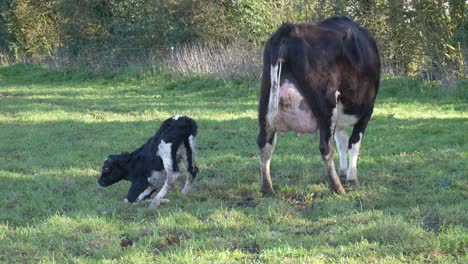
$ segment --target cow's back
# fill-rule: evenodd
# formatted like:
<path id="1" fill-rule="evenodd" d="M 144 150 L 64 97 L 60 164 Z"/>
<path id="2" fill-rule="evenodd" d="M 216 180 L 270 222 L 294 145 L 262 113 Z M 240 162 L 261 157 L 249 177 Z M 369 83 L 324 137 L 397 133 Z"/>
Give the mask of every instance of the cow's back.
<path id="1" fill-rule="evenodd" d="M 351 65 L 363 72 L 367 73 L 368 76 L 376 82 L 376 89 L 378 89 L 378 83 L 380 79 L 380 60 L 378 48 L 375 40 L 369 31 L 347 17 L 337 16 L 320 21 L 318 24 L 322 27 L 339 32 L 342 37 L 343 54 Z"/>

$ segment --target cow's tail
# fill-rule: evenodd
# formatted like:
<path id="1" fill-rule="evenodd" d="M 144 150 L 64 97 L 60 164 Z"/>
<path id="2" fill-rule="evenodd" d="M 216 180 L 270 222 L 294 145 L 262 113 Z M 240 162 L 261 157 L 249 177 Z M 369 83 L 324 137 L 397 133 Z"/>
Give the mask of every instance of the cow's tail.
<path id="1" fill-rule="evenodd" d="M 270 72 L 271 86 L 270 91 L 269 102 L 268 106 L 269 110 L 267 116 L 267 120 L 271 123 L 269 124 L 273 125 L 273 119 L 277 116 L 278 112 L 279 99 L 280 81 L 282 66 L 282 60 L 278 59 L 275 63 L 275 64 L 270 65 Z"/>
<path id="2" fill-rule="evenodd" d="M 197 172 L 198 174 L 198 168 L 196 165 L 196 154 L 195 149 L 197 130 L 197 126 L 196 122 L 192 119 L 187 118 L 189 123 L 189 132 L 185 138 L 184 140 L 184 144 L 186 149 L 187 157 L 187 170 L 195 179 Z"/>

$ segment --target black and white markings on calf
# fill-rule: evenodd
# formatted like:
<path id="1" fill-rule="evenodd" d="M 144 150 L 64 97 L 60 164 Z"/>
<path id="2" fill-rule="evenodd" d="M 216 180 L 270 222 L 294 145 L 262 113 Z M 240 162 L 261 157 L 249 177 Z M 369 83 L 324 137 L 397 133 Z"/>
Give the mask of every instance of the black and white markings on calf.
<path id="1" fill-rule="evenodd" d="M 195 140 L 197 132 L 197 126 L 194 120 L 180 115 L 176 115 L 164 121 L 157 133 L 146 142 L 143 146 L 131 153 L 124 153 L 120 155 L 111 155 L 104 164 L 102 173 L 98 183 L 102 186 L 108 186 L 123 179 L 131 181 L 131 187 L 124 201 L 128 203 L 132 203 L 140 201 L 148 197 L 158 188 L 162 185 L 161 189 L 155 197 L 151 200 L 150 207 L 154 207 L 169 201 L 163 198 L 177 179 L 179 172 L 178 164 L 181 159 L 184 163 L 187 177 L 186 183 L 182 193 L 186 196 L 198 171 L 195 159 Z"/>
<path id="2" fill-rule="evenodd" d="M 161 190 L 159 192 L 151 202 L 150 207 L 155 207 L 161 204 L 163 198 L 177 180 L 179 172 L 177 165 L 177 155 L 178 149 L 176 150 L 173 149 L 173 143 L 162 140 L 158 146 L 157 155 L 161 157 L 163 162 L 166 178 Z M 177 121 L 179 117 L 174 116 L 173 119 Z M 174 156 L 174 151 L 177 153 Z"/>

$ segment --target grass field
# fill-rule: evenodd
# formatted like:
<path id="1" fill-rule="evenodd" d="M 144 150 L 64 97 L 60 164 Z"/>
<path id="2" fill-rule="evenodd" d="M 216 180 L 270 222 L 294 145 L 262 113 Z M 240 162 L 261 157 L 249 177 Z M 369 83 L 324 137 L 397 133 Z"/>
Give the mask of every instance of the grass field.
<path id="1" fill-rule="evenodd" d="M 337 196 L 329 191 L 316 139 L 306 136 L 299 138 L 292 134 L 279 138 L 272 162 L 273 183 L 278 193 L 276 197 L 262 198 L 259 192 L 260 172 L 256 143 L 258 84 L 225 82 L 201 78 L 184 78 L 163 74 L 156 77 L 135 79 L 130 71 L 105 74 L 49 72 L 36 66 L 16 65 L 0 69 L 0 262 L 147 263 L 230 263 L 234 262 L 303 263 L 333 263 L 468 262 L 468 81 L 443 90 L 431 85 L 405 79 L 383 80 L 373 117 L 365 134 L 358 167 L 362 187 Z M 180 176 L 176 188 L 165 196 L 172 202 L 155 210 L 148 209 L 147 204 L 127 205 L 122 203 L 130 183 L 121 182 L 103 190 L 95 184 L 106 155 L 135 150 L 150 137 L 164 120 L 174 114 L 188 115 L 198 121 L 197 155 L 200 172 L 188 198 L 184 199 L 180 193 L 185 178 Z"/>

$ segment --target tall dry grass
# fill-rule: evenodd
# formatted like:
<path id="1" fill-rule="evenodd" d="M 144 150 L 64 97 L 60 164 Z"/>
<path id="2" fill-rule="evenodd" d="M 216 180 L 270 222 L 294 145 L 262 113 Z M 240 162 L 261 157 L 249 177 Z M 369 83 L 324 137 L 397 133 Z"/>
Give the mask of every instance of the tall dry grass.
<path id="1" fill-rule="evenodd" d="M 260 80 L 262 69 L 262 47 L 250 45 L 231 44 L 229 45 L 198 43 L 196 44 L 179 45 L 172 48 L 109 48 L 88 46 L 71 49 L 65 47 L 56 50 L 53 55 L 43 59 L 27 60 L 19 61 L 23 63 L 37 63 L 46 65 L 50 69 L 56 70 L 85 69 L 93 71 L 111 70 L 117 70 L 129 67 L 137 68 L 138 76 L 149 76 L 158 74 L 162 71 L 169 71 L 182 76 L 208 76 L 223 80 L 236 79 L 255 81 Z M 467 76 L 468 68 L 463 57 L 456 57 L 456 63 L 442 67 L 432 67 L 434 63 L 427 63 L 427 67 L 420 68 L 418 72 L 411 75 L 410 77 L 426 81 L 440 80 L 450 82 Z M 396 77 L 408 77 L 403 66 L 396 63 L 382 54 L 382 75 Z M 14 63 L 5 53 L 0 53 L 0 65 L 6 65 Z"/>
<path id="2" fill-rule="evenodd" d="M 257 80 L 261 77 L 262 67 L 262 50 L 251 46 L 210 44 L 199 44 L 179 46 L 174 47 L 169 55 L 161 59 L 161 66 L 173 72 L 179 73 L 183 75 L 191 75 L 212 76 L 223 80 L 232 79 L 242 79 Z"/>
<path id="3" fill-rule="evenodd" d="M 255 81 L 260 79 L 262 70 L 262 49 L 258 47 L 234 44 L 229 45 L 213 44 L 203 44 L 200 43 L 175 46 L 169 49 L 127 48 L 110 48 L 82 47 L 73 52 L 66 48 L 58 49 L 52 56 L 38 60 L 28 62 L 43 64 L 54 70 L 85 69 L 95 71 L 121 69 L 127 67 L 136 67 L 146 71 L 145 75 L 151 74 L 155 75 L 162 71 L 175 73 L 184 76 L 207 76 L 223 80 L 234 79 L 238 79 Z"/>

